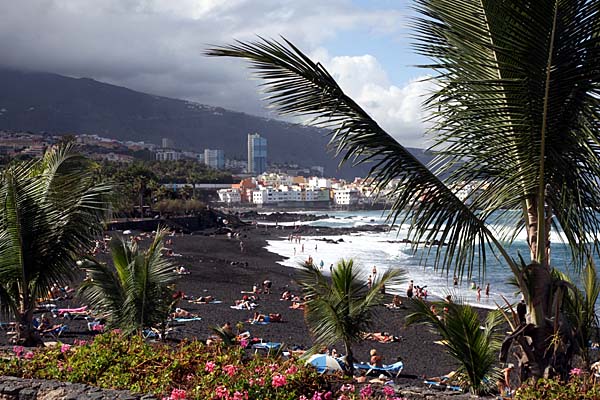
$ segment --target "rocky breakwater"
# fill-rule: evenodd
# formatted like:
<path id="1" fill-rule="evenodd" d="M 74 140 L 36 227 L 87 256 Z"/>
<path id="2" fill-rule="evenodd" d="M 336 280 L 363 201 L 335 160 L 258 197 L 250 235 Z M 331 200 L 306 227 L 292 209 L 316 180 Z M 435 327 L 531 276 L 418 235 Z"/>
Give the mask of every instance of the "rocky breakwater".
<path id="1" fill-rule="evenodd" d="M 136 394 L 129 391 L 102 389 L 88 385 L 50 380 L 28 379 L 24 379 L 4 376 L 0 376 L 0 400 L 73 400 L 77 399 L 90 400 L 157 400 L 157 396 Z"/>

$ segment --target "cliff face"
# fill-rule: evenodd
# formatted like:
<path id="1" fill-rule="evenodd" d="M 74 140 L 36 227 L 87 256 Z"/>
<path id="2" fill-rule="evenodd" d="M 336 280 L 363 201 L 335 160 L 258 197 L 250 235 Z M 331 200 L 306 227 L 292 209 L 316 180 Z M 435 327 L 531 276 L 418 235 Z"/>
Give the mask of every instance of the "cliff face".
<path id="1" fill-rule="evenodd" d="M 366 175 L 368 166 L 354 167 L 347 166 L 338 171 L 337 162 L 327 150 L 327 132 L 317 129 L 186 101 L 147 94 L 85 78 L 76 79 L 54 74 L 26 72 L 0 69 L 0 129 L 45 132 L 56 134 L 79 133 L 95 134 L 120 140 L 132 140 L 160 144 L 162 138 L 172 138 L 177 148 L 200 151 L 207 147 L 225 149 L 225 157 L 247 159 L 247 134 L 257 132 L 268 139 L 268 162 L 299 164 L 303 166 L 319 165 L 325 167 L 325 175 L 349 178 Z M 419 157 L 424 153 L 416 148 L 415 152 Z"/>

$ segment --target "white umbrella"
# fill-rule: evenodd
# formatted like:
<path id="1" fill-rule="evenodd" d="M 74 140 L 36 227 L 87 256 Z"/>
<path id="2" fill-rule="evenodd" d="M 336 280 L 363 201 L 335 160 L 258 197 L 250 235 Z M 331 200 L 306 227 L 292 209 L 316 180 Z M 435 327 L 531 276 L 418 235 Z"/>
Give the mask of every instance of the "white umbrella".
<path id="1" fill-rule="evenodd" d="M 331 356 L 324 354 L 316 354 L 309 357 L 306 363 L 312 365 L 318 369 L 316 370 L 320 373 L 339 371 L 343 370 L 339 360 Z"/>

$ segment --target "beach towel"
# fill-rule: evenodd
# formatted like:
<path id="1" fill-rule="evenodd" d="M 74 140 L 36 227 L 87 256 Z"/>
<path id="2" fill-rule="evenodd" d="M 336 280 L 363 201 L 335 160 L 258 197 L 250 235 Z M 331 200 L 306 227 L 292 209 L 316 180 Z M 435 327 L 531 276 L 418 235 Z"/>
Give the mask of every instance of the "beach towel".
<path id="1" fill-rule="evenodd" d="M 451 385 L 447 383 L 444 381 L 437 381 L 425 380 L 424 383 L 430 388 L 435 388 L 441 390 L 449 390 L 453 391 L 462 392 L 462 388 L 459 386 L 455 385 Z M 442 379 L 444 378 L 443 376 Z"/>
<path id="2" fill-rule="evenodd" d="M 199 321 L 203 319 L 200 317 L 188 317 L 186 318 L 174 318 L 174 321 L 179 322 L 184 322 Z"/>

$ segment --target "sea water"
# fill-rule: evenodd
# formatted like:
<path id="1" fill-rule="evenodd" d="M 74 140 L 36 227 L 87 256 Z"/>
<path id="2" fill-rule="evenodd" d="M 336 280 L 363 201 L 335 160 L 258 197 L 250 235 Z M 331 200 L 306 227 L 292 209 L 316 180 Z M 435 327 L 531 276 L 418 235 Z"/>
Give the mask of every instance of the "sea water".
<path id="1" fill-rule="evenodd" d="M 413 280 L 415 285 L 426 287 L 431 298 L 439 299 L 451 294 L 469 303 L 488 308 L 496 308 L 496 304 L 505 305 L 504 298 L 513 303 L 518 301 L 517 288 L 509 283 L 512 273 L 504 260 L 496 258 L 490 250 L 486 252 L 486 271 L 475 269 L 470 276 L 462 275 L 457 288 L 453 284 L 454 269 L 442 271 L 433 268 L 433 255 L 436 250 L 424 245 L 414 246 L 399 241 L 407 238 L 408 225 L 400 225 L 392 228 L 385 232 L 364 232 L 330 236 L 311 236 L 303 237 L 300 243 L 289 241 L 287 236 L 268 241 L 267 249 L 286 258 L 279 263 L 289 267 L 298 267 L 310 257 L 317 266 L 323 265 L 323 272 L 328 275 L 330 264 L 335 264 L 341 259 L 352 259 L 360 268 L 362 278 L 366 280 L 375 265 L 379 274 L 390 268 L 400 268 L 406 272 L 405 282 L 399 285 L 386 287 L 387 292 L 393 294 L 405 294 L 409 281 Z M 298 214 L 328 215 L 327 218 L 314 221 L 302 221 L 279 223 L 279 225 L 307 225 L 315 227 L 350 228 L 368 225 L 381 225 L 387 223 L 387 214 L 381 211 L 334 211 L 320 212 L 306 211 Z M 557 232 L 551 232 L 552 249 L 551 258 L 552 265 L 569 272 L 569 255 L 567 245 L 562 242 L 561 235 Z M 520 253 L 526 261 L 529 254 L 525 231 L 519 233 L 507 249 L 514 258 Z M 512 228 L 500 222 L 491 227 L 493 231 L 500 232 Z M 476 300 L 477 295 L 476 290 L 470 289 L 473 282 L 482 289 L 480 302 Z M 485 296 L 485 285 L 490 283 L 490 296 Z M 338 243 L 330 243 L 320 239 L 333 239 Z"/>

